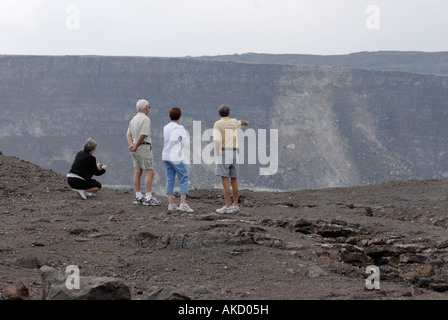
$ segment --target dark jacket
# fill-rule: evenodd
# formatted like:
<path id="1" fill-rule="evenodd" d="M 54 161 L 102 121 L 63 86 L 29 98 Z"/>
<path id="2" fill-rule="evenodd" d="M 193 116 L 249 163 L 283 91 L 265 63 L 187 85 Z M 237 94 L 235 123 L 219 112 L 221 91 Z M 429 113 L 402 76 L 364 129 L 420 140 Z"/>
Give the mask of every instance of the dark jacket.
<path id="1" fill-rule="evenodd" d="M 98 170 L 97 165 L 96 158 L 92 155 L 83 150 L 78 152 L 72 165 L 70 172 L 79 176 L 83 178 L 87 181 L 91 180 L 93 175 L 98 176 L 103 175 L 106 171 L 103 169 Z"/>

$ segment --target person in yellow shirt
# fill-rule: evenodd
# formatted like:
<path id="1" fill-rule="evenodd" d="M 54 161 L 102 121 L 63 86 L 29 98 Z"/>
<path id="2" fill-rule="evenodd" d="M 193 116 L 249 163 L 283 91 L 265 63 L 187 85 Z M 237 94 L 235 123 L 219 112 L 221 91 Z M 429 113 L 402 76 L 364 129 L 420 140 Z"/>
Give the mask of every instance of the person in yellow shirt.
<path id="1" fill-rule="evenodd" d="M 225 199 L 225 204 L 223 207 L 216 210 L 217 213 L 231 213 L 239 211 L 239 205 L 238 201 L 239 193 L 237 178 L 239 173 L 239 165 L 237 161 L 238 146 L 237 131 L 242 126 L 247 126 L 248 122 L 244 120 L 237 120 L 230 117 L 230 107 L 223 105 L 218 108 L 218 114 L 221 119 L 215 122 L 213 130 L 213 140 L 215 143 L 215 153 L 219 160 L 216 165 L 216 176 L 221 176 Z M 233 204 L 231 204 L 231 192 L 233 196 Z"/>

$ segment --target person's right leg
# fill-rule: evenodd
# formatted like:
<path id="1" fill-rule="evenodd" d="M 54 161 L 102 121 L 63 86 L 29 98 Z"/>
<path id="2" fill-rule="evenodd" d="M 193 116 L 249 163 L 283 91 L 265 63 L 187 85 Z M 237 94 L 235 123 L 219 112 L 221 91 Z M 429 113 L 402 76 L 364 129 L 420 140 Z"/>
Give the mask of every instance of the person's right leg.
<path id="1" fill-rule="evenodd" d="M 230 178 L 230 182 L 232 187 L 232 191 L 234 206 L 237 207 L 238 207 L 239 203 L 238 201 L 239 195 L 239 191 L 238 187 L 237 178 L 232 178 L 234 177 Z"/>
<path id="2" fill-rule="evenodd" d="M 220 214 L 229 213 L 231 212 L 229 212 L 231 209 L 230 200 L 230 196 L 231 194 L 229 181 L 230 179 L 229 177 L 221 176 L 224 194 L 225 200 L 225 205 L 221 208 L 217 209 L 216 212 Z"/>
<path id="3" fill-rule="evenodd" d="M 184 162 L 179 162 L 181 163 L 172 163 L 172 167 L 176 175 L 177 175 L 180 188 L 181 199 L 181 203 L 184 204 L 186 203 L 186 196 L 188 193 L 188 174 L 186 166 Z"/>
<path id="4" fill-rule="evenodd" d="M 152 192 L 152 183 L 154 175 L 154 170 L 152 169 L 148 169 L 150 170 L 145 170 L 145 189 L 147 194 Z"/>
<path id="5" fill-rule="evenodd" d="M 134 168 L 134 175 L 133 180 L 134 186 L 134 190 L 136 193 L 140 193 L 141 191 L 141 185 L 140 187 L 141 178 L 143 171 L 141 168 Z"/>
<path id="6" fill-rule="evenodd" d="M 231 193 L 229 181 L 229 177 L 224 177 L 223 175 L 222 180 L 222 182 L 224 194 L 225 200 L 225 205 L 228 209 L 230 207 L 231 203 L 230 199 Z"/>
<path id="7" fill-rule="evenodd" d="M 142 146 L 137 149 L 141 160 L 141 166 L 145 172 L 145 184 L 146 198 L 143 204 L 146 205 L 160 205 L 161 203 L 156 199 L 152 195 L 152 184 L 154 175 L 153 158 L 152 150 L 151 146 Z"/>
<path id="8" fill-rule="evenodd" d="M 143 171 L 140 159 L 139 153 L 137 151 L 131 153 L 131 157 L 133 162 L 134 172 L 133 180 L 135 195 L 136 193 L 136 201 L 134 201 L 134 204 L 141 203 L 141 202 L 137 201 L 142 198 L 141 192 L 141 188 L 140 184 L 141 182 L 141 178 Z"/>
<path id="9" fill-rule="evenodd" d="M 143 197 L 141 193 L 141 185 L 140 187 L 141 178 L 143 171 L 141 168 L 135 167 L 134 170 L 134 175 L 133 179 L 135 195 L 136 195 L 136 199 L 134 200 L 134 204 L 142 204 L 143 202 Z"/>
<path id="10" fill-rule="evenodd" d="M 161 202 L 156 199 L 152 194 L 152 183 L 154 175 L 154 170 L 152 169 L 147 169 L 149 170 L 145 170 L 145 184 L 146 194 L 146 198 L 143 204 L 147 206 L 156 206 L 161 205 Z"/>
<path id="11" fill-rule="evenodd" d="M 186 201 L 188 192 L 188 173 L 187 168 L 185 162 L 181 161 L 183 162 L 181 162 L 177 164 L 173 164 L 173 167 L 177 175 L 180 187 L 181 200 L 180 202 L 179 209 L 180 211 L 189 212 L 189 213 L 194 212 L 194 210 L 190 208 Z"/>
<path id="12" fill-rule="evenodd" d="M 176 209 L 174 204 L 173 197 L 174 186 L 175 176 L 175 172 L 173 168 L 171 163 L 168 161 L 163 161 L 165 171 L 166 183 L 166 188 L 165 192 L 167 196 L 169 205 L 167 209 L 171 211 Z"/>

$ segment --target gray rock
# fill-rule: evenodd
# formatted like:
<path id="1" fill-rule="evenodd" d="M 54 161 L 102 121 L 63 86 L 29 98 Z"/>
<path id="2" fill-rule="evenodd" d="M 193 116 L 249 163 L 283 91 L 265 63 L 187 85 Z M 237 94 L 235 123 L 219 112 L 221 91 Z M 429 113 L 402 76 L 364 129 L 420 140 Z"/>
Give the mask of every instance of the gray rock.
<path id="1" fill-rule="evenodd" d="M 7 287 L 1 292 L 0 296 L 0 300 L 31 300 L 31 297 L 30 297 L 28 288 L 22 283 L 21 282 L 17 282 Z"/>
<path id="2" fill-rule="evenodd" d="M 308 277 L 314 278 L 316 277 L 328 275 L 328 273 L 323 269 L 319 266 L 315 265 L 308 267 L 305 273 Z"/>
<path id="3" fill-rule="evenodd" d="M 334 224 L 322 223 L 320 224 L 315 224 L 313 228 L 313 232 L 318 234 L 325 238 L 329 237 L 334 238 L 343 237 L 348 238 L 346 237 L 354 236 L 359 234 L 359 231 L 353 228 Z"/>
<path id="4" fill-rule="evenodd" d="M 369 264 L 373 263 L 373 260 L 368 256 L 362 253 L 356 252 L 341 251 L 341 260 L 347 263 L 354 264 Z"/>
<path id="5" fill-rule="evenodd" d="M 131 293 L 129 288 L 119 279 L 108 277 L 89 277 L 79 276 L 79 288 L 69 288 L 66 284 L 67 278 L 71 275 L 47 266 L 43 266 L 41 269 L 42 287 L 42 300 L 131 300 Z"/>
<path id="6" fill-rule="evenodd" d="M 183 294 L 172 289 L 170 289 L 162 288 L 155 291 L 149 295 L 146 299 L 147 300 L 191 300 L 191 298 Z"/>
<path id="7" fill-rule="evenodd" d="M 30 269 L 39 269 L 42 265 L 37 257 L 21 257 L 16 260 L 15 264 L 18 266 Z"/>
<path id="8" fill-rule="evenodd" d="M 444 240 L 439 242 L 438 242 L 436 247 L 439 249 L 441 249 L 448 248 L 448 240 Z"/>

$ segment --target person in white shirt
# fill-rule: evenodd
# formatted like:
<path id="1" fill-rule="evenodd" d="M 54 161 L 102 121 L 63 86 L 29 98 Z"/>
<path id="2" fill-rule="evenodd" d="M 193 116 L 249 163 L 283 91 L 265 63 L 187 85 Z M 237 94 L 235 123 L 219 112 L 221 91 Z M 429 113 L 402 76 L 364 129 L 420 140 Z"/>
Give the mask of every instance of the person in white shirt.
<path id="1" fill-rule="evenodd" d="M 189 146 L 189 137 L 187 132 L 183 126 L 179 124 L 181 116 L 181 109 L 178 107 L 174 107 L 169 110 L 169 115 L 171 122 L 166 125 L 163 130 L 164 142 L 164 147 L 162 155 L 162 160 L 164 165 L 166 180 L 166 192 L 168 199 L 168 210 L 173 211 L 178 210 L 188 212 L 193 212 L 186 202 L 186 198 L 188 193 L 188 174 L 185 162 L 183 150 L 182 150 L 184 146 Z M 179 206 L 174 203 L 173 194 L 176 174 L 180 185 L 181 202 Z"/>
<path id="2" fill-rule="evenodd" d="M 129 145 L 129 150 L 133 159 L 134 171 L 134 176 L 133 180 L 136 197 L 134 204 L 142 204 L 148 206 L 160 205 L 162 203 L 153 196 L 151 191 L 154 174 L 152 146 L 151 145 L 150 118 L 147 116 L 149 112 L 150 107 L 147 100 L 142 99 L 136 102 L 137 113 L 130 122 L 126 135 L 126 138 Z M 145 172 L 145 188 L 146 194 L 144 199 L 140 189 L 140 181 L 144 170 Z"/>

